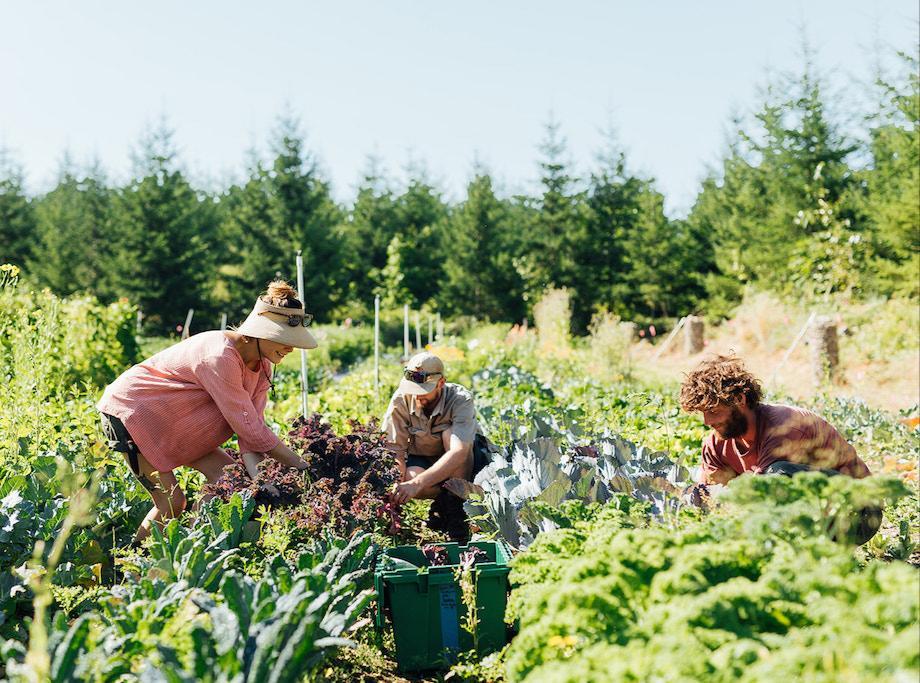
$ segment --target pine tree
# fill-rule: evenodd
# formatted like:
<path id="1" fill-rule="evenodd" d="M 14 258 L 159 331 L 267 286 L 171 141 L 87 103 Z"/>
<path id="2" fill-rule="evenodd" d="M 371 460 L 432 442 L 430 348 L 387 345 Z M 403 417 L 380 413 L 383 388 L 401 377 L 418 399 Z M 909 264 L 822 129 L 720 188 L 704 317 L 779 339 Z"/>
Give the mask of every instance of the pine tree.
<path id="1" fill-rule="evenodd" d="M 753 130 L 740 130 L 731 144 L 720 173 L 707 178 L 689 218 L 696 233 L 711 235 L 720 276 L 709 278 L 715 297 L 734 297 L 747 282 L 787 293 L 792 286 L 787 267 L 793 255 L 807 250 L 817 227 L 795 222 L 798 214 L 818 205 L 819 198 L 837 205 L 842 218 L 854 223 L 858 220 L 851 202 L 845 201 L 855 184 L 855 178 L 846 160 L 857 147 L 842 134 L 827 112 L 824 80 L 816 74 L 807 54 L 804 69 L 798 78 L 787 77 L 767 87 L 764 106 L 756 115 Z"/>
<path id="2" fill-rule="evenodd" d="M 304 150 L 304 142 L 298 122 L 291 118 L 281 118 L 272 144 L 273 158 L 270 164 L 256 163 L 246 184 L 233 190 L 228 198 L 227 222 L 222 231 L 233 244 L 229 259 L 222 268 L 232 300 L 232 311 L 245 311 L 270 280 L 279 277 L 296 282 L 296 251 L 301 249 L 304 260 L 304 289 L 307 308 L 321 320 L 342 301 L 348 286 L 341 274 L 340 246 L 343 233 L 341 212 L 331 196 L 329 184 L 321 175 L 315 158 Z"/>
<path id="3" fill-rule="evenodd" d="M 445 226 L 443 242 L 451 246 L 444 254 L 444 277 L 441 299 L 446 312 L 472 315 L 481 319 L 517 321 L 524 313 L 522 293 L 523 283 L 512 262 L 514 246 L 508 242 L 511 230 L 507 205 L 495 196 L 491 176 L 483 169 L 478 169 L 468 186 L 466 200 L 454 210 Z"/>
<path id="4" fill-rule="evenodd" d="M 586 213 L 584 238 L 576 245 L 575 260 L 579 265 L 574 277 L 575 302 L 573 308 L 573 326 L 580 331 L 586 329 L 594 312 L 600 309 L 608 310 L 624 317 L 631 317 L 634 313 L 630 297 L 626 265 L 627 240 L 637 231 L 641 194 L 646 186 L 642 180 L 629 174 L 627 170 L 625 154 L 616 144 L 612 134 L 608 132 L 606 149 L 599 155 L 599 167 L 592 174 L 585 202 Z"/>
<path id="5" fill-rule="evenodd" d="M 575 281 L 577 244 L 585 239 L 585 223 L 581 208 L 584 195 L 575 191 L 576 179 L 570 175 L 566 160 L 566 143 L 559 133 L 559 124 L 551 120 L 546 127 L 546 137 L 539 147 L 543 157 L 540 162 L 542 192 L 537 204 L 538 210 L 527 230 L 523 272 L 525 276 L 526 296 L 530 305 L 537 301 L 545 288 L 573 287 Z"/>
<path id="6" fill-rule="evenodd" d="M 89 292 L 105 298 L 111 294 L 111 284 L 106 270 L 105 255 L 108 250 L 107 238 L 111 211 L 111 193 L 98 163 L 90 167 L 87 172 L 80 172 L 66 155 L 60 169 L 56 187 L 36 202 L 38 257 L 33 260 L 30 269 L 39 281 L 61 295 L 68 295 L 77 292 Z"/>
<path id="7" fill-rule="evenodd" d="M 446 245 L 441 242 L 442 229 L 439 224 L 447 218 L 448 211 L 438 191 L 422 176 L 411 179 L 405 192 L 396 199 L 396 220 L 399 232 L 389 243 L 387 265 L 383 276 L 384 298 L 394 304 L 408 304 L 414 308 L 427 304 L 437 304 L 442 279 Z"/>
<path id="8" fill-rule="evenodd" d="M 347 224 L 343 248 L 347 254 L 344 267 L 348 288 L 347 298 L 364 309 L 369 308 L 375 294 L 385 289 L 383 271 L 387 264 L 388 247 L 399 229 L 396 200 L 375 159 L 371 159 L 361 184 Z"/>
<path id="9" fill-rule="evenodd" d="M 904 294 L 916 298 L 920 293 L 920 179 L 920 59 L 901 52 L 900 58 L 904 73 L 894 83 L 880 77 L 878 85 L 882 100 L 870 131 L 871 167 L 862 175 L 867 187 L 863 208 L 871 229 L 874 256 L 869 271 L 874 279 L 870 286 L 883 295 Z"/>
<path id="10" fill-rule="evenodd" d="M 33 254 L 36 239 L 35 228 L 36 223 L 33 204 L 25 195 L 23 185 L 23 173 L 21 168 L 13 159 L 10 152 L 0 147 L 0 264 L 10 263 L 23 267 Z"/>
<path id="11" fill-rule="evenodd" d="M 212 200 L 194 190 L 178 166 L 176 149 L 172 141 L 173 132 L 162 124 L 142 139 L 140 150 L 135 156 L 135 179 L 119 192 L 113 206 L 111 268 L 114 292 L 138 304 L 152 329 L 161 334 L 175 331 L 184 321 L 188 309 L 193 308 L 199 320 L 214 313 L 211 295 L 214 281 L 213 254 L 216 219 Z"/>

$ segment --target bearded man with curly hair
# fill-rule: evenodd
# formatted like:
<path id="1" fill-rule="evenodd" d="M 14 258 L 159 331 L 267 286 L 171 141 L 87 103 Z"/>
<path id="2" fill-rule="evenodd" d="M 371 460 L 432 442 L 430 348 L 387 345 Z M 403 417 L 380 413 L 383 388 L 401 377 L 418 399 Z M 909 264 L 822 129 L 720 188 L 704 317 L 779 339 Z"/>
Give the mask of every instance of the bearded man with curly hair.
<path id="1" fill-rule="evenodd" d="M 805 470 L 821 470 L 828 474 L 842 474 L 856 478 L 868 477 L 870 472 L 855 450 L 831 424 L 813 412 L 792 406 L 762 403 L 763 392 L 759 381 L 746 369 L 742 360 L 733 356 L 717 356 L 703 362 L 684 378 L 680 392 L 680 407 L 687 412 L 701 412 L 704 423 L 713 430 L 704 440 L 702 446 L 702 463 L 699 478 L 701 484 L 724 484 L 743 473 L 791 475 Z"/>

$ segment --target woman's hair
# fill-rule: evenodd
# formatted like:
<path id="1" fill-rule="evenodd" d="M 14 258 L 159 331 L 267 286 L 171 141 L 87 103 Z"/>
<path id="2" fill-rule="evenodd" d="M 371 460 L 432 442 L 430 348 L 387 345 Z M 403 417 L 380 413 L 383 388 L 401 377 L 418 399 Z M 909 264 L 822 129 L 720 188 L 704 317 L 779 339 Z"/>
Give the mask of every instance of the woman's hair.
<path id="1" fill-rule="evenodd" d="M 287 308 L 303 308 L 303 305 L 298 298 L 298 293 L 289 283 L 283 280 L 274 280 L 268 284 L 266 291 L 261 298 L 265 303 L 275 306 Z"/>
<path id="2" fill-rule="evenodd" d="M 689 412 L 704 410 L 710 410 L 720 404 L 725 405 L 740 404 L 743 398 L 747 398 L 747 407 L 753 408 L 760 403 L 763 393 L 760 383 L 745 367 L 743 361 L 736 356 L 727 356 L 719 355 L 711 359 L 704 361 L 685 377 L 680 390 L 680 405 L 683 410 Z"/>

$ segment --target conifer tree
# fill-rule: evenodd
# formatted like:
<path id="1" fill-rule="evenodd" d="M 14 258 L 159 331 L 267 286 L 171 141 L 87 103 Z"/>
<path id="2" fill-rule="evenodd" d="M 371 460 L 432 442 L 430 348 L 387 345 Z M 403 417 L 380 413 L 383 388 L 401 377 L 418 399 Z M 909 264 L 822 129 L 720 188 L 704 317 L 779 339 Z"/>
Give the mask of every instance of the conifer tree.
<path id="1" fill-rule="evenodd" d="M 496 198 L 489 173 L 480 167 L 468 185 L 466 200 L 455 209 L 445 227 L 443 242 L 451 247 L 445 251 L 442 296 L 443 307 L 451 313 L 472 315 L 481 319 L 517 321 L 524 315 L 522 292 L 523 283 L 513 264 L 513 246 L 509 240 L 511 229 L 507 204 Z"/>
<path id="2" fill-rule="evenodd" d="M 566 142 L 559 132 L 559 124 L 552 120 L 546 125 L 546 136 L 539 149 L 542 154 L 540 163 L 542 192 L 536 205 L 539 210 L 532 215 L 534 219 L 527 228 L 523 269 L 528 304 L 533 305 L 540 297 L 544 289 L 551 287 L 572 287 L 575 280 L 577 243 L 585 239 L 585 223 L 583 214 L 580 210 L 584 195 L 575 191 L 576 180 L 570 173 L 568 167 Z"/>
<path id="3" fill-rule="evenodd" d="M 111 268 L 115 295 L 127 297 L 141 308 L 151 329 L 159 334 L 174 332 L 184 321 L 189 308 L 195 309 L 197 319 L 201 321 L 214 314 L 212 297 L 214 241 L 216 222 L 213 200 L 194 190 L 179 167 L 172 131 L 164 123 L 143 137 L 139 150 L 135 155 L 135 179 L 119 192 L 113 206 Z"/>
<path id="4" fill-rule="evenodd" d="M 10 263 L 23 267 L 34 253 L 34 244 L 36 238 L 34 208 L 24 192 L 22 168 L 14 160 L 9 150 L 0 147 L 0 263 Z"/>
<path id="5" fill-rule="evenodd" d="M 852 203 L 845 201 L 856 180 L 846 161 L 856 147 L 840 130 L 827 112 L 825 84 L 806 55 L 805 66 L 799 78 L 788 76 L 768 86 L 764 105 L 755 116 L 755 124 L 746 131 L 739 121 L 737 137 L 732 141 L 720 173 L 706 179 L 689 218 L 696 233 L 711 235 L 720 276 L 710 278 L 711 293 L 717 298 L 735 298 L 746 283 L 756 283 L 762 287 L 789 292 L 792 285 L 786 268 L 793 255 L 807 250 L 812 235 L 819 227 L 795 222 L 799 213 L 817 206 L 819 198 L 837 205 L 840 219 L 857 221 Z"/>
<path id="6" fill-rule="evenodd" d="M 349 219 L 342 248 L 346 251 L 343 270 L 347 284 L 347 298 L 365 310 L 369 308 L 375 294 L 383 291 L 383 271 L 387 264 L 388 248 L 399 227 L 395 196 L 376 160 L 372 158 L 359 188 Z"/>
<path id="7" fill-rule="evenodd" d="M 437 304 L 443 277 L 443 264 L 447 245 L 441 241 L 442 229 L 439 224 L 446 219 L 448 212 L 439 192 L 426 180 L 422 173 L 411 179 L 405 192 L 396 199 L 396 220 L 399 232 L 388 244 L 387 263 L 382 280 L 386 299 L 395 305 L 407 303 L 414 308 L 430 303 Z"/>
<path id="8" fill-rule="evenodd" d="M 77 292 L 89 292 L 105 298 L 111 296 L 114 285 L 106 268 L 105 255 L 110 250 L 107 238 L 111 216 L 111 194 L 99 164 L 95 163 L 85 173 L 76 168 L 69 157 L 65 156 L 60 169 L 56 187 L 36 202 L 36 213 L 39 257 L 34 258 L 30 268 L 39 281 L 61 295 L 68 295 Z"/>
<path id="9" fill-rule="evenodd" d="M 271 280 L 277 277 L 296 282 L 296 252 L 301 249 L 304 260 L 304 289 L 307 308 L 322 321 L 342 299 L 347 286 L 340 274 L 341 259 L 342 213 L 332 198 L 328 182 L 322 177 L 316 159 L 304 149 L 304 141 L 298 121 L 289 117 L 280 119 L 272 145 L 273 158 L 269 164 L 257 163 L 250 171 L 250 177 L 244 185 L 235 189 L 228 198 L 227 222 L 222 230 L 233 247 L 229 259 L 222 269 L 227 282 L 235 313 L 248 310 L 259 291 Z"/>
<path id="10" fill-rule="evenodd" d="M 883 295 L 902 294 L 916 298 L 920 293 L 920 178 L 920 61 L 914 55 L 899 53 L 901 74 L 888 78 L 879 78 L 878 87 L 881 98 L 880 108 L 871 121 L 869 150 L 872 159 L 870 168 L 862 174 L 867 190 L 862 208 L 870 227 L 873 243 L 872 263 L 868 271 L 873 281 L 869 286 Z"/>

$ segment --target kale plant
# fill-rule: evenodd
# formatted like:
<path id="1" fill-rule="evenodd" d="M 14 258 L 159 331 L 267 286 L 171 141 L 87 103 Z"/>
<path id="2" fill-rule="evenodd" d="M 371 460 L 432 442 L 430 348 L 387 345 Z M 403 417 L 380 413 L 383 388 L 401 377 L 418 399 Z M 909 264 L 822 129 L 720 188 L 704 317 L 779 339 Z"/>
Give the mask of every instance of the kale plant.
<path id="1" fill-rule="evenodd" d="M 514 442 L 493 457 L 491 463 L 476 476 L 474 483 L 482 489 L 482 495 L 471 497 L 464 506 L 468 514 L 479 521 L 480 528 L 488 532 L 497 532 L 513 546 L 521 548 L 531 544 L 539 532 L 557 528 L 556 522 L 541 511 L 545 506 L 556 507 L 568 500 L 605 503 L 621 492 L 651 504 L 651 512 L 659 516 L 675 512 L 680 506 L 679 498 L 683 488 L 692 483 L 689 470 L 671 461 L 665 453 L 653 452 L 615 435 L 604 436 L 586 445 L 575 445 L 578 439 L 570 433 L 562 447 L 554 439 L 544 436 L 528 442 Z"/>

